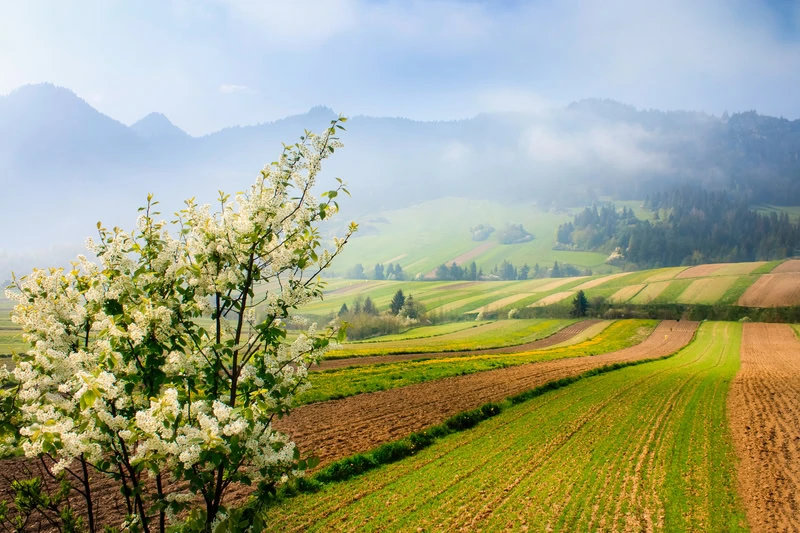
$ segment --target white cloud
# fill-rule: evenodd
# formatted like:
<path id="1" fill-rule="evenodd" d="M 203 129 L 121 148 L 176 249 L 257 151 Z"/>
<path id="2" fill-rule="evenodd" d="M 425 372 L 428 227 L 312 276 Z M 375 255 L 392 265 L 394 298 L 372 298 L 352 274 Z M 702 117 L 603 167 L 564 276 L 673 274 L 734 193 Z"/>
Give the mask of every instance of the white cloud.
<path id="1" fill-rule="evenodd" d="M 224 84 L 219 87 L 219 90 L 221 93 L 228 94 L 240 92 L 250 92 L 250 90 L 247 86 L 234 84 Z"/>
<path id="2" fill-rule="evenodd" d="M 619 124 L 582 128 L 575 131 L 564 131 L 538 123 L 527 130 L 520 141 L 521 147 L 532 161 L 548 165 L 563 165 L 569 167 L 586 167 L 599 164 L 612 167 L 621 172 L 630 173 L 641 171 L 659 171 L 667 168 L 668 160 L 663 153 L 649 145 L 653 140 L 653 135 L 638 126 Z"/>

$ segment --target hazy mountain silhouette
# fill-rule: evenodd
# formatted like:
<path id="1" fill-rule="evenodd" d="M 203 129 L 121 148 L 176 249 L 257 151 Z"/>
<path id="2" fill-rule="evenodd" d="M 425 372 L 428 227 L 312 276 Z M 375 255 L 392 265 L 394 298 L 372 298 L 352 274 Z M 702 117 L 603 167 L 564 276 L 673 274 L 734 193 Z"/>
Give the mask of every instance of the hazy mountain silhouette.
<path id="1" fill-rule="evenodd" d="M 154 112 L 144 117 L 130 126 L 131 130 L 141 137 L 146 138 L 158 138 L 160 139 L 172 137 L 187 138 L 188 134 L 175 125 L 164 115 L 160 113 Z"/>
<path id="2" fill-rule="evenodd" d="M 339 176 L 347 181 L 353 198 L 343 200 L 344 216 L 408 205 L 444 195 L 499 199 L 511 202 L 556 202 L 562 205 L 584 205 L 601 194 L 635 199 L 675 183 L 689 182 L 745 193 L 754 201 L 800 205 L 800 123 L 749 112 L 716 117 L 698 112 L 643 110 L 608 100 L 584 100 L 563 108 L 539 113 L 492 113 L 458 121 L 424 122 L 398 118 L 351 117 L 342 136 L 345 146 L 325 165 L 326 177 Z M 22 87 L 0 98 L 0 182 L 6 201 L 1 217 L 0 253 L 9 254 L 78 242 L 91 233 L 97 220 L 130 228 L 148 191 L 157 194 L 165 214 L 180 208 L 182 199 L 195 195 L 199 201 L 214 201 L 218 189 L 234 192 L 245 188 L 263 165 L 277 159 L 283 142 L 295 142 L 305 129 L 320 131 L 337 115 L 327 107 L 315 107 L 305 114 L 251 126 L 235 126 L 201 137 L 189 136 L 160 113 L 152 113 L 129 127 L 99 112 L 68 89 L 44 84 Z"/>

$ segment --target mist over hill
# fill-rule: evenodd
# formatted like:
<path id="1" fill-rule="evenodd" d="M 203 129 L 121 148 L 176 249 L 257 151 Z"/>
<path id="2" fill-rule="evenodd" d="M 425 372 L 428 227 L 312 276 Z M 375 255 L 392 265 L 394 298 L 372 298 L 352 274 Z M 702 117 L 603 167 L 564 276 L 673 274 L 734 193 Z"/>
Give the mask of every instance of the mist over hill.
<path id="1" fill-rule="evenodd" d="M 402 207 L 445 196 L 575 206 L 586 205 L 600 195 L 637 199 L 674 184 L 687 182 L 741 194 L 753 202 L 800 205 L 800 122 L 759 115 L 753 111 L 717 117 L 700 112 L 641 110 L 608 100 L 584 100 L 563 108 L 533 113 L 493 113 L 457 121 L 423 122 L 399 118 L 351 117 L 341 138 L 346 146 L 325 165 L 325 177 L 340 176 L 347 182 L 353 198 L 342 201 L 342 218 L 353 219 L 370 212 Z M 98 222 L 131 228 L 148 191 L 155 194 L 166 214 L 179 209 L 184 198 L 194 196 L 201 202 L 214 201 L 218 188 L 232 193 L 246 187 L 262 166 L 278 157 L 282 142 L 292 143 L 307 129 L 320 132 L 336 114 L 325 106 L 269 123 L 228 128 L 202 137 L 191 137 L 157 111 L 128 126 L 101 113 L 67 89 L 45 84 L 22 87 L 0 98 L 0 182 L 4 197 L 0 246 L 0 279 L 11 269 L 25 271 L 55 250 L 76 249 Z"/>

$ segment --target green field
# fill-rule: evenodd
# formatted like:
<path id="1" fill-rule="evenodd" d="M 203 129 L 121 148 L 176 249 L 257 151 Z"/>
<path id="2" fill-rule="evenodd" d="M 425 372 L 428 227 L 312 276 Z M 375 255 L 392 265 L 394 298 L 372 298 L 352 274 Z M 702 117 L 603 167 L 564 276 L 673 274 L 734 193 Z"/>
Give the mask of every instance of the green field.
<path id="1" fill-rule="evenodd" d="M 604 265 L 605 255 L 601 253 L 561 251 L 552 250 L 555 232 L 559 225 L 571 219 L 572 212 L 554 213 L 542 210 L 530 204 L 511 204 L 451 197 L 428 201 L 408 208 L 376 213 L 357 219 L 360 229 L 335 264 L 336 273 L 341 275 L 358 262 L 366 269 L 372 269 L 376 263 L 399 263 L 409 275 L 425 274 L 486 242 L 497 244 L 472 259 L 486 271 L 506 259 L 519 266 L 523 264 L 549 266 L 556 261 L 588 267 L 602 271 L 612 271 L 611 267 Z M 505 245 L 497 243 L 496 234 L 507 224 L 520 224 L 536 238 L 521 244 Z M 470 228 L 480 224 L 491 224 L 497 231 L 484 242 L 473 241 Z"/>
<path id="2" fill-rule="evenodd" d="M 438 531 L 442 530 L 519 531 L 746 531 L 744 514 L 736 492 L 735 458 L 727 425 L 725 404 L 729 383 L 737 371 L 741 326 L 728 323 L 704 323 L 692 344 L 671 358 L 632 367 L 585 379 L 510 408 L 470 430 L 448 436 L 412 457 L 345 482 L 327 485 L 318 493 L 297 496 L 269 510 L 266 521 L 277 531 Z"/>
<path id="3" fill-rule="evenodd" d="M 587 356 L 619 350 L 642 342 L 653 330 L 658 322 L 651 320 L 621 320 L 612 324 L 593 337 L 573 345 L 511 354 L 495 354 L 469 355 L 354 367 L 312 373 L 310 377 L 312 388 L 301 395 L 299 399 L 300 403 L 310 403 L 400 387 L 439 379 L 539 361 Z"/>
<path id="4" fill-rule="evenodd" d="M 517 345 L 537 340 L 551 335 L 576 321 L 577 320 L 550 320 L 534 319 L 532 320 L 506 320 L 477 323 L 474 327 L 460 328 L 453 332 L 425 338 L 412 338 L 403 339 L 401 335 L 379 337 L 373 342 L 361 341 L 356 343 L 344 344 L 341 348 L 326 354 L 326 358 L 336 358 L 375 355 L 475 350 Z M 440 326 L 433 327 L 443 329 L 456 325 L 470 325 L 475 323 L 462 322 Z"/>

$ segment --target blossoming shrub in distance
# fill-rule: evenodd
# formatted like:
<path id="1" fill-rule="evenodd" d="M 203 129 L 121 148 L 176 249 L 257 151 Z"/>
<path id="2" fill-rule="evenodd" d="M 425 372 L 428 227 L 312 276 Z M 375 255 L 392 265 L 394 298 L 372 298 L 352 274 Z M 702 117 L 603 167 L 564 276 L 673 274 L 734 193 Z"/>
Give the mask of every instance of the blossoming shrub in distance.
<path id="1" fill-rule="evenodd" d="M 218 212 L 189 200 L 172 225 L 156 218 L 152 196 L 140 213 L 136 231 L 108 230 L 98 224 L 99 240 L 87 242 L 97 261 L 80 256 L 69 272 L 61 269 L 38 270 L 16 281 L 7 295 L 17 301 L 12 319 L 21 326 L 31 349 L 17 359 L 13 373 L 3 372 L 3 443 L 7 448 L 20 446 L 28 457 L 49 456 L 55 472 L 67 469 L 86 490 L 90 512 L 92 505 L 89 476 L 107 475 L 118 482 L 128 504 L 128 526 L 145 531 L 163 530 L 170 517 L 192 505 L 207 529 L 226 515 L 221 499 L 232 483 L 256 484 L 264 491 L 306 466 L 291 440 L 272 429 L 271 420 L 288 412 L 295 396 L 308 386 L 307 370 L 340 334 L 335 326 L 319 332 L 313 324 L 293 342 L 286 342 L 285 322 L 296 308 L 322 295 L 318 274 L 330 264 L 355 229 L 355 224 L 328 249 L 323 246 L 316 225 L 338 211 L 337 195 L 345 190 L 341 181 L 318 200 L 311 195 L 322 163 L 340 144 L 335 133 L 345 119 L 337 119 L 321 136 L 307 132 L 299 143 L 285 148 L 279 160 L 265 167 L 249 190 L 232 198 L 221 193 Z M 183 490 L 164 491 L 165 483 L 178 480 Z"/>

